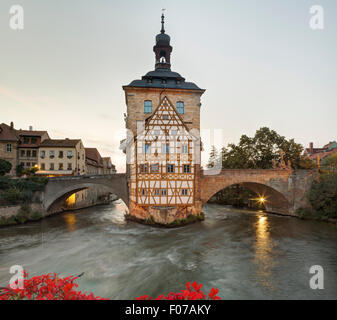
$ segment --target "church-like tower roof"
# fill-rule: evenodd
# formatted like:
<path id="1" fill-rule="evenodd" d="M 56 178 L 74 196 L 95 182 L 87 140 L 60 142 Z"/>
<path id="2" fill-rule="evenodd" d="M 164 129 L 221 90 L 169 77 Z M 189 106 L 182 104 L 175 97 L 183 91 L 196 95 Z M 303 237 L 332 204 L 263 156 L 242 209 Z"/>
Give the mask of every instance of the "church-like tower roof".
<path id="1" fill-rule="evenodd" d="M 164 24 L 164 16 L 162 13 L 161 20 L 162 25 L 160 33 L 156 37 L 156 43 L 153 49 L 156 58 L 155 69 L 142 76 L 141 80 L 135 80 L 125 87 L 157 88 L 179 89 L 192 90 L 204 90 L 199 88 L 197 85 L 191 82 L 186 82 L 185 79 L 179 73 L 171 71 L 171 63 L 170 61 L 172 49 L 173 49 L 170 44 L 170 36 L 165 33 Z"/>

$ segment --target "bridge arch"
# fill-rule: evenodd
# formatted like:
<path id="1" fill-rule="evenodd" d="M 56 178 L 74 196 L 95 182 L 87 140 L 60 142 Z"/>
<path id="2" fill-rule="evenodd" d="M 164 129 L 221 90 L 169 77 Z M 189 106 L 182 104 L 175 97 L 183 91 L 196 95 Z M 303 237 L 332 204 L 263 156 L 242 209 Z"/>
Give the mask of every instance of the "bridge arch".
<path id="1" fill-rule="evenodd" d="M 124 201 L 127 206 L 128 204 L 128 200 L 126 184 L 125 174 L 114 174 L 116 175 L 102 176 L 92 176 L 70 177 L 63 177 L 53 178 L 49 179 L 49 180 L 44 193 L 44 198 L 43 200 L 44 208 L 48 211 L 55 202 L 65 199 L 74 193 L 95 186 L 103 187 L 107 192 L 114 194 Z"/>
<path id="2" fill-rule="evenodd" d="M 291 195 L 288 191 L 289 180 L 292 172 L 276 170 L 223 170 L 219 175 L 202 175 L 201 180 L 201 200 L 204 205 L 213 196 L 220 191 L 234 185 L 240 185 L 250 190 L 266 199 L 265 206 L 267 211 L 284 214 L 291 214 L 292 210 Z"/>

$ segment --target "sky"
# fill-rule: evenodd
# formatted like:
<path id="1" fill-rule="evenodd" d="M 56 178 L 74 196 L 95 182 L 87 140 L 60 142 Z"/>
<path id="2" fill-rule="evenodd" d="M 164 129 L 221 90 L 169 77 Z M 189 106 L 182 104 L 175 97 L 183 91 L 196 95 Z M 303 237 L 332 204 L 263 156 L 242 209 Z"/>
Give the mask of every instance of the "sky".
<path id="1" fill-rule="evenodd" d="M 171 59 L 172 69 L 207 92 L 202 96 L 201 119 L 202 134 L 222 129 L 222 144 L 237 143 L 242 134 L 253 135 L 259 127 L 267 126 L 282 135 L 306 146 L 312 141 L 316 147 L 337 139 L 337 1 L 333 0 L 218 0 L 201 1 L 197 0 L 131 0 L 0 0 L 0 123 L 13 121 L 16 128 L 28 129 L 30 125 L 36 130 L 47 130 L 52 138 L 81 138 L 86 147 L 97 147 L 102 156 L 111 156 L 119 172 L 125 171 L 125 156 L 119 148 L 119 141 L 125 137 L 123 113 L 127 111 L 122 86 L 154 69 L 154 53 L 155 35 L 159 33 L 161 9 L 165 7 L 165 30 L 170 35 L 173 48 Z M 24 10 L 24 30 L 12 30 L 9 25 L 10 6 L 20 4 Z M 324 30 L 313 30 L 310 26 L 310 9 L 311 5 L 320 5 L 324 10 Z M 202 160 L 207 161 L 209 148 L 207 144 Z"/>

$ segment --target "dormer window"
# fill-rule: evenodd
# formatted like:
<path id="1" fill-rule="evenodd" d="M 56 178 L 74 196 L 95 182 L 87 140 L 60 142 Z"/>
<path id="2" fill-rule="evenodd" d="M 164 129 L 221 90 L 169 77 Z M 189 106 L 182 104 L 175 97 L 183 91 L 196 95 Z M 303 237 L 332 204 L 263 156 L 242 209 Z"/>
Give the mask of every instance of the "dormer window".
<path id="1" fill-rule="evenodd" d="M 144 113 L 149 114 L 153 113 L 152 112 L 152 101 L 150 100 L 145 100 L 144 103 Z"/>

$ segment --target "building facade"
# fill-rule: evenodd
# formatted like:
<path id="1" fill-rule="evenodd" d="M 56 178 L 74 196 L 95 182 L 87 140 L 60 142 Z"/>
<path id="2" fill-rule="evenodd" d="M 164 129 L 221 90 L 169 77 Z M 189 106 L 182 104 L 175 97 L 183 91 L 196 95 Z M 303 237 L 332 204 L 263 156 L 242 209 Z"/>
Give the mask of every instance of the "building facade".
<path id="1" fill-rule="evenodd" d="M 116 173 L 116 169 L 114 164 L 112 164 L 111 159 L 110 157 L 104 157 L 102 158 L 103 162 L 103 174 L 112 174 Z"/>
<path id="2" fill-rule="evenodd" d="M 155 70 L 149 72 L 139 80 L 134 80 L 128 85 L 123 87 L 125 93 L 127 112 L 125 120 L 128 131 L 128 137 L 124 147 L 127 154 L 127 176 L 129 192 L 129 202 L 130 216 L 140 220 L 154 220 L 155 222 L 167 224 L 177 220 L 185 219 L 190 215 L 199 215 L 201 211 L 201 206 L 199 184 L 200 158 L 200 99 L 205 90 L 201 89 L 193 83 L 187 81 L 178 73 L 171 71 L 171 51 L 170 38 L 164 31 L 164 16 L 162 16 L 162 27 L 160 33 L 156 37 L 156 43 L 153 49 L 155 56 Z"/>
<path id="3" fill-rule="evenodd" d="M 45 140 L 50 138 L 47 131 L 34 131 L 32 127 L 28 130 L 17 130 L 17 135 L 19 136 L 18 155 L 18 162 L 24 169 L 28 169 L 34 167 L 38 165 L 38 153 L 40 144 Z"/>
<path id="4" fill-rule="evenodd" d="M 99 152 L 96 148 L 85 148 L 85 155 L 86 173 L 88 174 L 92 174 L 96 175 L 103 174 L 103 160 Z"/>
<path id="5" fill-rule="evenodd" d="M 85 150 L 82 141 L 79 139 L 46 139 L 39 145 L 38 162 L 39 171 L 36 174 L 49 176 L 76 175 L 86 175 L 85 154 Z"/>
<path id="6" fill-rule="evenodd" d="M 309 148 L 304 149 L 304 155 L 315 162 L 318 166 L 320 166 L 320 162 L 329 156 L 335 153 L 337 153 L 337 143 L 336 141 L 332 141 L 325 145 L 321 148 L 314 148 L 314 146 L 312 142 L 309 144 Z"/>
<path id="7" fill-rule="evenodd" d="M 12 166 L 10 171 L 9 174 L 11 175 L 15 175 L 16 173 L 16 167 L 18 163 L 18 150 L 19 138 L 15 129 L 14 130 L 14 125 L 12 121 L 10 125 L 10 126 L 4 123 L 0 124 L 0 159 L 6 160 L 6 161 L 10 162 Z"/>

